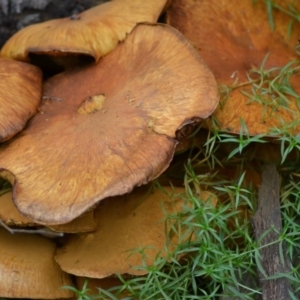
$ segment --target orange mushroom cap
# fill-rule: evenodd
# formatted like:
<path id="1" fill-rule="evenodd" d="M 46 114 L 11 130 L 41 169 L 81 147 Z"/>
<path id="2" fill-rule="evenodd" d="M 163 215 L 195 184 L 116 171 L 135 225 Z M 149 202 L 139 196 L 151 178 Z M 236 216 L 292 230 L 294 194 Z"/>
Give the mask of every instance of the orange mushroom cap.
<path id="1" fill-rule="evenodd" d="M 15 206 L 12 199 L 12 192 L 10 191 L 0 196 L 0 219 L 6 224 L 10 226 L 31 227 L 40 227 L 40 225 L 27 218 L 20 213 Z M 56 232 L 70 233 L 87 232 L 93 231 L 96 229 L 96 225 L 94 217 L 94 211 L 90 211 L 80 216 L 69 223 L 64 224 L 60 225 L 54 225 L 49 228 Z M 43 230 L 40 230 L 35 233 L 43 233 Z M 45 227 L 45 233 L 47 233 L 47 229 Z M 30 233 L 34 233 L 33 229 Z M 52 234 L 55 236 L 55 233 Z"/>
<path id="2" fill-rule="evenodd" d="M 132 193 L 103 201 L 98 207 L 95 212 L 97 223 L 97 227 L 96 231 L 92 233 L 78 234 L 71 237 L 67 240 L 62 248 L 57 249 L 57 254 L 55 258 L 63 270 L 71 274 L 92 278 L 104 278 L 116 274 L 128 274 L 137 276 L 144 275 L 148 273 L 146 266 L 151 266 L 158 257 L 167 257 L 174 249 L 178 244 L 178 240 L 179 236 L 176 234 L 168 235 L 169 224 L 167 220 L 167 216 L 182 211 L 183 205 L 190 205 L 184 201 L 185 193 L 185 188 L 179 188 L 163 187 L 163 189 L 152 189 L 146 186 L 135 189 Z M 218 203 L 214 194 L 206 191 L 202 191 L 198 199 L 204 202 L 208 201 L 214 206 Z M 182 235 L 184 235 L 184 228 L 182 228 Z"/>
<path id="3" fill-rule="evenodd" d="M 150 1 L 132 0 L 113 0 L 97 6 L 69 18 L 58 19 L 52 20 L 37 24 L 31 25 L 21 30 L 11 37 L 2 48 L 1 53 L 2 57 L 12 58 L 16 60 L 31 62 L 43 67 L 45 63 L 45 56 L 41 61 L 33 54 L 40 55 L 44 55 L 63 58 L 54 60 L 58 64 L 67 65 L 73 62 L 74 56 L 89 57 L 98 62 L 100 58 L 113 50 L 120 41 L 124 40 L 127 34 L 131 32 L 135 25 L 140 22 L 156 22 L 161 12 L 165 6 L 168 0 L 154 0 Z"/>
<path id="4" fill-rule="evenodd" d="M 265 62 L 264 71 L 275 67 L 282 67 L 292 60 L 299 60 L 293 48 L 299 44 L 300 26 L 294 24 L 291 36 L 287 36 L 287 30 L 290 20 L 289 16 L 274 9 L 275 31 L 271 30 L 264 1 L 258 1 L 246 0 L 242 1 L 236 0 L 231 1 L 207 0 L 200 1 L 188 0 L 174 0 L 167 13 L 168 23 L 178 29 L 192 42 L 212 71 L 220 85 L 232 86 L 248 82 L 247 72 L 253 69 L 259 69 L 268 54 L 268 58 Z M 252 85 L 248 84 L 233 90 L 228 97 L 221 98 L 220 105 L 215 111 L 213 115 L 218 121 L 220 129 L 228 132 L 239 133 L 241 128 L 240 118 L 245 122 L 250 135 L 265 134 L 269 132 L 271 128 L 282 127 L 282 120 L 287 126 L 300 118 L 300 111 L 299 106 L 294 99 L 290 97 L 290 103 L 274 103 L 273 95 L 265 94 L 263 104 L 256 101 L 241 93 L 242 89 L 252 95 Z M 298 94 L 300 94 L 299 76 L 291 76 L 291 84 Z M 284 7 L 288 5 L 286 0 L 277 0 L 276 3 Z M 300 2 L 292 1 L 296 8 L 300 9 Z M 295 132 L 299 132 L 299 125 Z M 213 124 L 209 124 L 210 129 Z"/>
<path id="5" fill-rule="evenodd" d="M 68 223 L 59 225 L 55 225 L 49 226 L 51 230 L 55 231 L 56 232 L 69 233 L 73 233 L 90 232 L 95 230 L 96 228 L 96 222 L 94 216 L 94 212 L 93 210 L 85 213 Z"/>
<path id="6" fill-rule="evenodd" d="M 56 245 L 51 241 L 43 237 L 35 235 L 17 234 L 12 235 L 4 229 L 0 228 L 0 281 L 0 297 L 19 298 L 46 299 L 55 299 L 70 298 L 74 296 L 72 291 L 61 289 L 62 286 L 72 286 L 72 282 L 70 276 L 62 271 L 54 260 Z"/>
<path id="7" fill-rule="evenodd" d="M 29 119 L 37 112 L 37 108 L 40 103 L 40 100 L 42 92 L 42 73 L 37 67 L 24 63 L 6 59 L 0 57 L 0 142 L 8 140 L 23 129 Z"/>
<path id="8" fill-rule="evenodd" d="M 20 213 L 16 208 L 12 200 L 12 192 L 10 191 L 0 196 L 0 219 L 5 223 L 8 225 L 27 226 L 25 227 L 32 226 L 37 226 L 37 224 L 32 221 L 21 214 Z"/>
<path id="9" fill-rule="evenodd" d="M 219 98 L 215 79 L 197 53 L 178 31 L 168 26 L 139 24 L 121 45 L 95 65 L 58 75 L 49 80 L 44 87 L 44 94 L 50 97 L 42 103 L 39 113 L 31 121 L 28 127 L 13 141 L 5 145 L 0 153 L 0 175 L 14 183 L 13 196 L 15 204 L 22 214 L 42 224 L 59 224 L 69 222 L 106 197 L 128 193 L 136 186 L 144 184 L 160 175 L 168 166 L 172 158 L 176 144 L 176 131 L 185 125 L 193 123 L 210 115 L 218 103 Z"/>
<path id="10" fill-rule="evenodd" d="M 136 268 L 140 266 L 153 264 L 158 255 L 164 258 L 167 254 L 166 252 L 167 238 L 165 232 L 166 226 L 165 221 L 169 213 L 179 212 L 182 208 L 184 201 L 179 195 L 184 193 L 184 188 L 177 188 L 174 190 L 169 187 L 164 187 L 164 191 L 157 189 L 153 191 L 149 190 L 149 187 L 141 187 L 134 190 L 132 193 L 103 201 L 95 211 L 97 223 L 97 228 L 95 232 L 86 234 L 78 234 L 71 237 L 67 241 L 63 247 L 57 250 L 57 254 L 55 258 L 63 270 L 73 275 L 95 278 L 104 278 L 114 274 L 121 274 L 142 275 L 147 274 L 147 270 Z M 173 244 L 176 244 L 176 236 L 170 245 L 170 252 Z M 138 250 L 143 249 L 143 256 Z"/>

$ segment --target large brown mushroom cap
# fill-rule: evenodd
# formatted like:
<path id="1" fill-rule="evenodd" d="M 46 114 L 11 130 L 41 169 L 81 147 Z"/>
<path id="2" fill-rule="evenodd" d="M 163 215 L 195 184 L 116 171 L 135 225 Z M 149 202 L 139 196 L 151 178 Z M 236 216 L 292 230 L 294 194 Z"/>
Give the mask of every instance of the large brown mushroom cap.
<path id="1" fill-rule="evenodd" d="M 62 286 L 72 286 L 72 282 L 70 276 L 62 271 L 54 260 L 54 257 L 56 245 L 51 241 L 43 237 L 35 235 L 17 234 L 12 235 L 4 229 L 0 228 L 0 281 L 0 297 L 19 298 L 46 299 L 52 299 L 71 298 L 74 294 L 68 290 L 61 289 Z"/>
<path id="2" fill-rule="evenodd" d="M 24 63 L 6 59 L 0 57 L 0 142 L 6 141 L 23 129 L 29 118 L 30 118 L 37 112 L 37 108 L 40 102 L 42 90 L 42 73 L 37 67 Z"/>
<path id="3" fill-rule="evenodd" d="M 271 30 L 264 1 L 258 1 L 246 0 L 242 1 L 236 0 L 232 1 L 206 0 L 199 1 L 189 0 L 174 0 L 168 12 L 168 23 L 178 29 L 192 42 L 212 71 L 220 85 L 233 86 L 238 78 L 238 83 L 248 82 L 247 73 L 254 68 L 259 69 L 265 57 L 269 54 L 263 69 L 267 70 L 276 67 L 282 67 L 290 61 L 297 59 L 293 48 L 299 44 L 300 26 L 295 22 L 291 36 L 287 36 L 287 30 L 290 20 L 289 16 L 274 9 L 275 31 Z M 300 118 L 299 106 L 294 99 L 290 99 L 290 103 L 286 105 L 273 99 L 274 95 L 265 94 L 263 105 L 257 101 L 250 101 L 249 97 L 242 94 L 241 89 L 252 95 L 251 85 L 236 89 L 223 99 L 213 115 L 219 122 L 221 130 L 239 134 L 241 126 L 240 118 L 244 120 L 251 135 L 266 133 L 272 128 L 282 126 L 282 120 L 286 125 L 294 122 Z M 294 76 L 290 79 L 295 90 L 300 93 L 299 77 Z M 276 3 L 284 7 L 288 5 L 286 0 L 277 0 Z M 300 1 L 292 1 L 296 8 L 300 9 Z"/>
<path id="4" fill-rule="evenodd" d="M 156 22 L 167 1 L 163 0 L 142 1 L 140 0 L 114 0 L 97 6 L 77 15 L 67 18 L 51 20 L 42 23 L 29 26 L 16 33 L 3 47 L 0 54 L 5 57 L 23 61 L 30 61 L 30 54 L 41 54 L 53 56 L 62 56 L 64 60 L 67 55 L 79 55 L 92 57 L 97 62 L 100 58 L 113 50 L 120 41 L 124 40 L 126 36 L 138 22 Z"/>
<path id="5" fill-rule="evenodd" d="M 176 188 L 175 192 L 170 188 L 164 188 L 165 192 L 158 190 L 152 191 L 145 187 L 141 187 L 126 195 L 104 200 L 96 210 L 97 229 L 95 232 L 87 234 L 78 234 L 72 237 L 66 242 L 65 246 L 57 250 L 57 254 L 55 258 L 63 270 L 73 275 L 95 278 L 102 278 L 107 277 L 113 274 L 120 274 L 143 275 L 148 271 L 135 268 L 144 265 L 152 265 L 158 254 L 162 257 L 167 255 L 164 248 L 167 243 L 165 220 L 168 214 L 180 211 L 184 202 L 179 195 L 185 192 L 184 188 Z M 139 249 L 144 251 L 143 255 L 138 251 Z M 170 197 L 173 193 L 175 197 Z M 174 239 L 173 243 L 177 244 Z"/>
<path id="6" fill-rule="evenodd" d="M 14 201 L 21 213 L 42 224 L 53 224 L 66 223 L 78 216 L 102 199 L 111 196 L 123 194 L 131 191 L 133 187 L 144 184 L 155 178 L 165 170 L 171 161 L 176 143 L 176 131 L 185 125 L 209 116 L 218 103 L 218 93 L 215 79 L 197 53 L 178 31 L 168 26 L 142 24 L 137 26 L 122 44 L 98 63 L 81 70 L 63 73 L 49 80 L 44 87 L 44 93 L 52 97 L 42 103 L 39 113 L 31 121 L 28 127 L 13 141 L 1 149 L 0 158 L 1 175 L 14 183 L 13 193 Z"/>

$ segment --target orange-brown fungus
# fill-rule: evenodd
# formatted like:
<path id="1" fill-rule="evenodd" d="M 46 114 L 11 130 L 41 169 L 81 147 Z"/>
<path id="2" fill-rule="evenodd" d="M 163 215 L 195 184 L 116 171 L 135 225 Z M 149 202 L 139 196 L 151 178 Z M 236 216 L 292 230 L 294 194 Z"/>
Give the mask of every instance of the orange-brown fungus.
<path id="1" fill-rule="evenodd" d="M 1 56 L 23 61 L 29 61 L 41 67 L 42 69 L 58 71 L 60 66 L 66 69 L 88 62 L 94 61 L 98 62 L 100 58 L 113 50 L 120 41 L 124 40 L 127 34 L 130 33 L 136 24 L 142 22 L 156 22 L 167 1 L 163 0 L 142 1 L 138 0 L 114 0 L 94 7 L 79 14 L 68 18 L 58 19 L 52 20 L 37 24 L 31 25 L 19 31 L 6 42 L 1 51 Z"/>
<path id="2" fill-rule="evenodd" d="M 246 0 L 242 1 L 236 0 L 231 1 L 205 0 L 198 1 L 190 0 L 174 0 L 167 13 L 168 23 L 178 29 L 192 42 L 212 71 L 225 94 L 221 99 L 220 104 L 213 115 L 219 122 L 221 129 L 234 133 L 240 132 L 241 126 L 240 119 L 243 119 L 247 126 L 250 135 L 263 134 L 268 133 L 271 128 L 289 125 L 300 118 L 299 105 L 294 98 L 287 96 L 290 102 L 285 101 L 278 95 L 284 91 L 262 95 L 258 93 L 262 100 L 258 100 L 255 96 L 247 96 L 240 91 L 252 94 L 252 84 L 247 84 L 235 89 L 225 98 L 226 90 L 223 85 L 230 86 L 248 82 L 247 72 L 253 69 L 259 69 L 264 59 L 269 54 L 263 68 L 267 70 L 276 67 L 282 67 L 290 61 L 298 59 L 293 48 L 299 44 L 300 26 L 294 24 L 291 36 L 287 36 L 287 30 L 290 20 L 289 16 L 274 9 L 275 31 L 271 30 L 264 1 L 258 1 Z M 299 76 L 291 76 L 291 86 L 300 94 Z M 286 7 L 290 1 L 282 0 L 277 0 L 276 3 Z M 294 1 L 294 6 L 300 10 L 300 2 Z M 251 76 L 259 84 L 259 78 Z M 294 129 L 298 134 L 300 126 Z"/>
<path id="3" fill-rule="evenodd" d="M 17 298 L 42 299 L 57 299 L 70 298 L 74 296 L 72 291 L 60 288 L 63 286 L 71 286 L 72 282 L 70 276 L 62 271 L 54 260 L 56 245 L 51 241 L 41 236 L 36 235 L 18 234 L 12 234 L 0 227 L 0 258 L 0 297 Z"/>
<path id="4" fill-rule="evenodd" d="M 40 102 L 42 91 L 42 73 L 37 67 L 24 63 L 6 59 L 0 57 L 0 142 L 8 140 L 23 129 L 29 119 L 37 112 L 37 108 Z"/>
<path id="5" fill-rule="evenodd" d="M 48 96 L 41 105 L 38 113 L 19 137 L 5 146 L 0 153 L 0 175 L 14 182 L 13 192 L 14 202 L 21 213 L 39 223 L 52 225 L 70 222 L 104 198 L 130 192 L 133 188 L 153 180 L 167 168 L 172 158 L 176 144 L 176 131 L 183 126 L 208 117 L 218 104 L 219 96 L 215 79 L 195 50 L 178 31 L 166 25 L 147 25 L 139 24 L 121 45 L 95 65 L 57 75 L 46 82 L 44 88 L 44 94 Z"/>

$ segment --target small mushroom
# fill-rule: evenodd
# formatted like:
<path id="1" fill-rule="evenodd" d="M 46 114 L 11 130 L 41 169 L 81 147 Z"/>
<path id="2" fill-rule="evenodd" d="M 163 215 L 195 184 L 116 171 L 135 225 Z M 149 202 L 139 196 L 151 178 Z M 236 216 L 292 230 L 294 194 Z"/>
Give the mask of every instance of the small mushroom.
<path id="1" fill-rule="evenodd" d="M 54 225 L 69 222 L 105 198 L 130 192 L 135 187 L 153 180 L 167 168 L 172 158 L 177 141 L 177 134 L 183 127 L 208 117 L 218 104 L 219 97 L 215 79 L 196 51 L 178 31 L 166 25 L 153 25 L 139 24 L 121 45 L 95 65 L 57 75 L 46 82 L 43 92 L 50 97 L 45 99 L 39 108 L 39 112 L 17 139 L 5 145 L 0 152 L 0 175 L 9 180 L 13 185 L 13 195 L 14 203 L 22 214 L 41 224 Z"/>
<path id="2" fill-rule="evenodd" d="M 0 297 L 17 298 L 50 299 L 72 298 L 73 292 L 65 289 L 61 289 L 62 286 L 73 286 L 70 276 L 62 271 L 54 260 L 56 245 L 51 241 L 41 236 L 36 235 L 16 234 L 13 235 L 4 229 L 0 227 L 0 258 Z"/>
<path id="3" fill-rule="evenodd" d="M 26 63 L 18 62 L 8 59 L 0 58 L 0 142 L 8 140 L 23 129 L 29 119 L 37 112 L 37 108 L 40 102 L 42 91 L 42 72 L 36 67 Z"/>
<path id="4" fill-rule="evenodd" d="M 95 278 L 104 278 L 114 274 L 121 274 L 142 275 L 147 273 L 146 269 L 142 270 L 135 267 L 141 266 L 152 265 L 158 255 L 166 257 L 165 246 L 167 242 L 165 222 L 167 214 L 180 211 L 184 202 L 179 195 L 184 193 L 184 188 L 177 188 L 173 191 L 171 187 L 164 187 L 164 192 L 158 189 L 153 191 L 146 186 L 135 189 L 132 193 L 103 201 L 95 211 L 96 216 L 97 228 L 95 232 L 84 234 L 78 234 L 70 237 L 62 248 L 57 250 L 56 260 L 64 271 L 73 275 Z M 176 245 L 176 236 L 169 243 L 170 252 L 174 244 Z M 138 251 L 142 250 L 143 254 Z M 173 193 L 174 197 L 170 197 Z"/>
<path id="5" fill-rule="evenodd" d="M 271 30 L 264 1 L 241 1 L 237 0 L 224 2 L 217 0 L 196 1 L 192 0 L 174 0 L 167 13 L 168 23 L 182 32 L 195 46 L 212 71 L 220 85 L 233 86 L 248 82 L 247 72 L 253 69 L 259 70 L 265 58 L 264 70 L 276 67 L 282 67 L 292 60 L 298 60 L 294 48 L 299 44 L 300 26 L 294 25 L 291 35 L 287 36 L 287 29 L 291 18 L 286 14 L 274 10 L 275 30 Z M 240 88 L 236 88 L 220 101 L 220 105 L 215 111 L 213 115 L 218 121 L 220 128 L 225 131 L 239 134 L 241 126 L 240 119 L 242 118 L 246 124 L 250 135 L 264 134 L 268 132 L 270 128 L 281 127 L 284 120 L 285 125 L 291 124 L 300 118 L 299 106 L 292 97 L 288 97 L 290 102 L 281 101 L 280 97 L 271 93 L 263 95 L 263 103 L 259 103 L 253 95 L 253 100 L 240 91 L 252 94 L 252 85 L 243 84 Z M 291 76 L 291 86 L 300 94 L 299 76 Z M 294 1 L 293 5 L 300 10 L 300 2 Z M 277 1 L 280 5 L 287 6 L 286 1 Z M 295 131 L 299 133 L 299 125 Z M 255 79 L 259 81 L 259 75 Z"/>
<path id="6" fill-rule="evenodd" d="M 29 26 L 19 31 L 6 42 L 1 51 L 1 55 L 5 57 L 33 63 L 45 69 L 53 68 L 54 63 L 67 68 L 76 64 L 94 61 L 98 62 L 100 58 L 113 50 L 120 41 L 124 40 L 136 24 L 142 22 L 156 22 L 159 16 L 166 4 L 168 0 L 154 0 L 150 1 L 130 0 L 113 0 L 97 6 L 68 18 L 58 19 L 52 20 Z M 62 70 L 58 66 L 56 71 Z"/>

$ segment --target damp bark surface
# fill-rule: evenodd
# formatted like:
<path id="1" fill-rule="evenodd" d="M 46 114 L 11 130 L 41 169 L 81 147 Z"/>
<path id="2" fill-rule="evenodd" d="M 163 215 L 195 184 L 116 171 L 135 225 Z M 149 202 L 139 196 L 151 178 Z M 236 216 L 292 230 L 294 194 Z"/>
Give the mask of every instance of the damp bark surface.
<path id="1" fill-rule="evenodd" d="M 273 243 L 279 239 L 279 235 L 282 231 L 282 222 L 280 210 L 280 178 L 278 173 L 274 164 L 270 164 L 265 167 L 262 176 L 262 183 L 259 189 L 258 203 L 258 209 L 252 220 L 256 240 L 260 248 L 261 264 L 264 274 L 258 268 L 261 290 L 262 288 L 262 300 L 271 300 L 275 299 L 280 300 L 291 299 L 289 291 L 293 291 L 287 279 L 282 277 L 277 279 L 267 279 L 268 277 L 280 274 L 287 274 L 290 270 L 291 264 L 286 254 L 287 253 L 285 244 Z M 282 247 L 282 258 L 280 255 L 280 247 Z"/>

